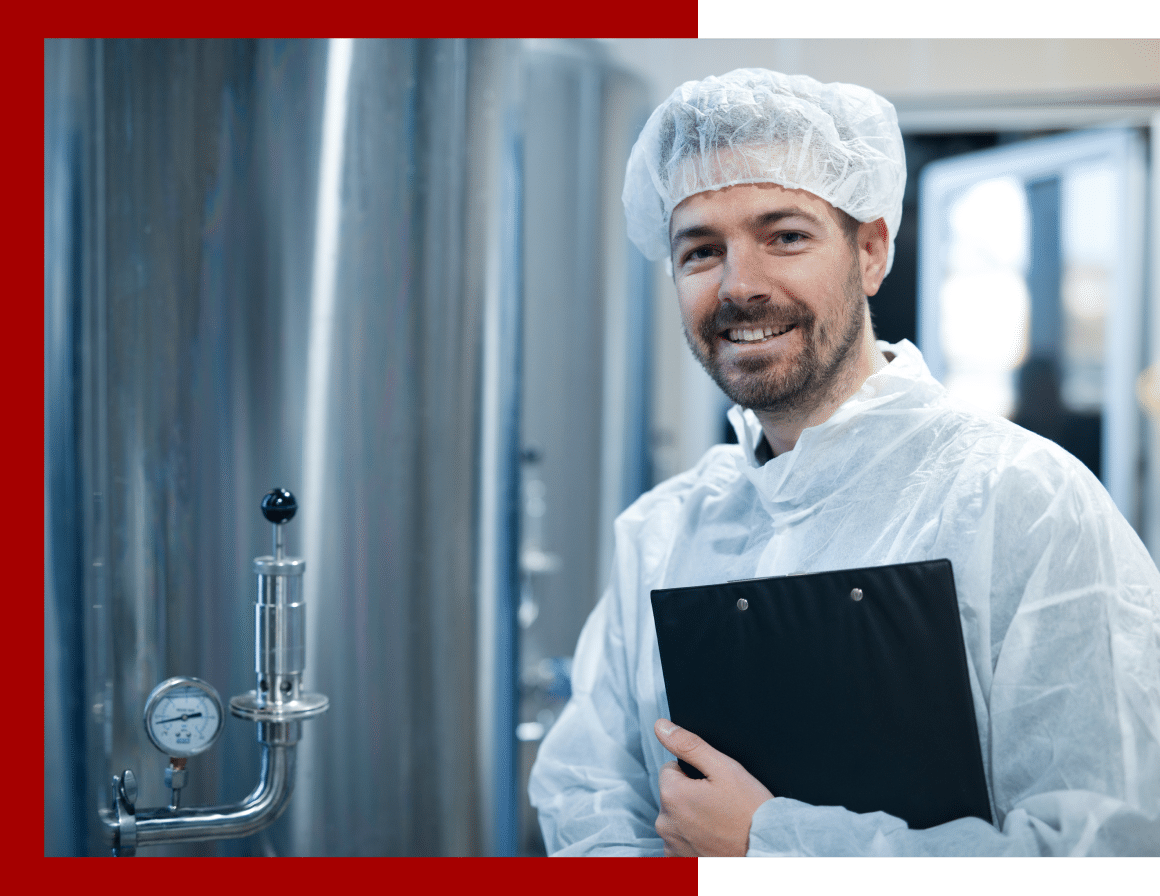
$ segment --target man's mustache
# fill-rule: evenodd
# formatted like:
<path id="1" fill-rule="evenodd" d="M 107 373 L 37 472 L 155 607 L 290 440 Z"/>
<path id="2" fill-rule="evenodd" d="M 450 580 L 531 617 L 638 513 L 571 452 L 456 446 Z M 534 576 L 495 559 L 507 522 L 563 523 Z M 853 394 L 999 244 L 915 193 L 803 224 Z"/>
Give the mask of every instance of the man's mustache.
<path id="1" fill-rule="evenodd" d="M 727 329 L 745 328 L 754 329 L 766 327 L 780 329 L 790 325 L 809 327 L 813 322 L 816 316 L 805 306 L 785 305 L 774 306 L 764 305 L 754 307 L 737 305 L 730 302 L 721 304 L 713 315 L 703 321 L 700 330 L 701 336 L 707 341 L 711 341 L 719 334 Z"/>

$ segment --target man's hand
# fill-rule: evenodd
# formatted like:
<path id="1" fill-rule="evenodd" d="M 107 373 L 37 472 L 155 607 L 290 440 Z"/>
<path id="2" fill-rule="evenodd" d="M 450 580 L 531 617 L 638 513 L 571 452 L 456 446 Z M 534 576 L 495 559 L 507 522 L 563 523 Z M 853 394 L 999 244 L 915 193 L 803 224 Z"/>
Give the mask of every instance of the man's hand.
<path id="1" fill-rule="evenodd" d="M 687 777 L 676 762 L 668 762 L 659 773 L 661 808 L 655 828 L 665 842 L 665 856 L 744 856 L 747 850 L 751 819 L 757 808 L 774 795 L 733 759 L 714 749 L 697 736 L 662 718 L 654 724 L 654 730 L 661 744 L 670 752 L 699 769 L 706 777 L 698 780 Z"/>

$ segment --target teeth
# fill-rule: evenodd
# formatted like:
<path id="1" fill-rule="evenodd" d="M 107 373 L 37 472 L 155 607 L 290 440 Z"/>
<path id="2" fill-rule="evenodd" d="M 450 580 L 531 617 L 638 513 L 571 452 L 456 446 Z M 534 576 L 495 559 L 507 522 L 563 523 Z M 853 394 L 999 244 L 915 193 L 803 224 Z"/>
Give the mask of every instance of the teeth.
<path id="1" fill-rule="evenodd" d="M 776 330 L 770 327 L 759 329 L 734 329 L 729 331 L 728 338 L 734 342 L 755 342 L 781 335 L 788 331 L 790 327 L 786 326 Z"/>

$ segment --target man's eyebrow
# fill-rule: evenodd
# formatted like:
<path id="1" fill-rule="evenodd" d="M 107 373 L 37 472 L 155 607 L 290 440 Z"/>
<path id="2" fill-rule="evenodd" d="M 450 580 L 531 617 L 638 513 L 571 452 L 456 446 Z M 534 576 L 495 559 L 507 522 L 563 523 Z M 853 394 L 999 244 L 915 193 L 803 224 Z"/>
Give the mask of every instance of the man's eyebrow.
<path id="1" fill-rule="evenodd" d="M 792 217 L 799 217 L 804 219 L 809 223 L 815 226 L 824 228 L 824 222 L 815 215 L 803 209 L 796 207 L 791 207 L 774 211 L 759 216 L 756 220 L 758 227 L 764 227 L 773 224 L 785 218 Z"/>
<path id="2" fill-rule="evenodd" d="M 815 215 L 803 209 L 796 207 L 789 207 L 768 212 L 757 216 L 754 220 L 754 224 L 759 228 L 767 227 L 783 219 L 791 217 L 801 217 L 811 224 L 818 227 L 824 227 L 824 222 Z M 687 239 L 698 239 L 716 235 L 716 229 L 708 225 L 702 224 L 694 224 L 675 232 L 671 240 L 671 245 L 675 246 L 681 241 Z"/>
<path id="3" fill-rule="evenodd" d="M 716 231 L 710 226 L 698 224 L 683 228 L 675 233 L 671 240 L 671 244 L 675 245 L 682 240 L 687 239 L 698 239 L 709 236 L 715 235 Z"/>

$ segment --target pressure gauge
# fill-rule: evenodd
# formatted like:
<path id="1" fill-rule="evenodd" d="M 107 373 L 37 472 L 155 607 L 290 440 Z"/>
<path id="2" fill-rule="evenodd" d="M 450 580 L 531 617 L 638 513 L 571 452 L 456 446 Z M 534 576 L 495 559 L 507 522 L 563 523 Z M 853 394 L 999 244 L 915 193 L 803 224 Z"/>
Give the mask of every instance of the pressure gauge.
<path id="1" fill-rule="evenodd" d="M 196 677 L 177 676 L 166 680 L 155 687 L 148 697 L 144 712 L 144 723 L 151 742 L 162 752 L 172 757 L 189 757 L 200 753 L 212 746 L 221 733 L 224 722 L 221 698 L 212 686 Z"/>

